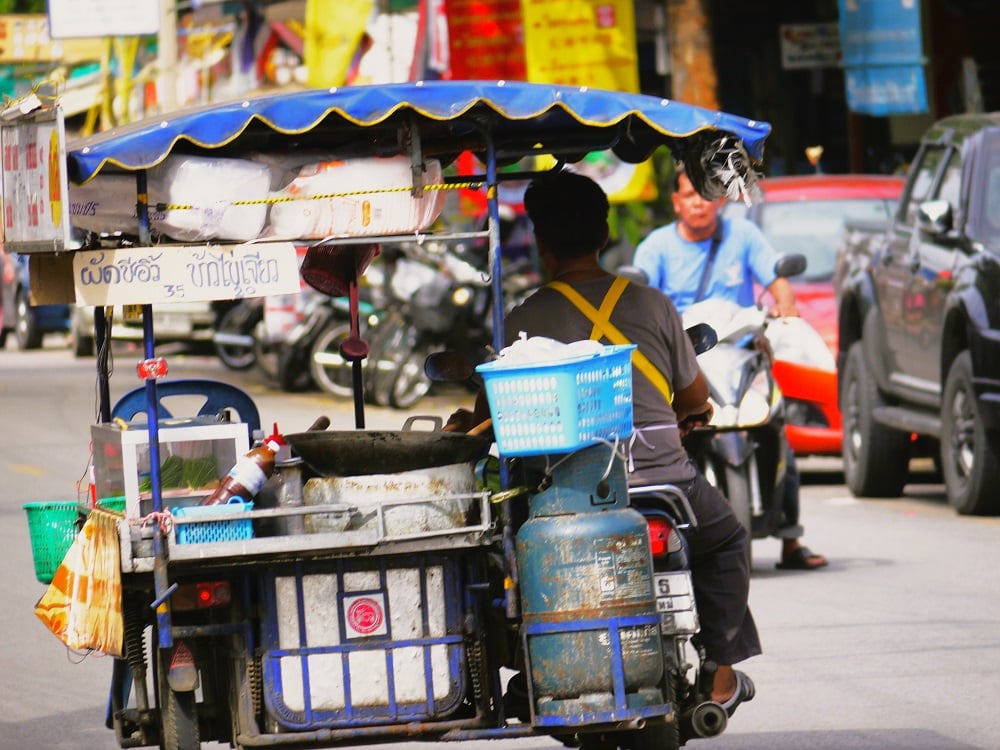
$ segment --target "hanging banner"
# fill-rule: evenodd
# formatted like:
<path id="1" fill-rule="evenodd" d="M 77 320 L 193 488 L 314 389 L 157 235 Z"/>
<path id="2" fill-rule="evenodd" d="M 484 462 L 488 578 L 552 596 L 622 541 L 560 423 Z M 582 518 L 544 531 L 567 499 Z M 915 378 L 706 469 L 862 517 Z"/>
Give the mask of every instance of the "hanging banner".
<path id="1" fill-rule="evenodd" d="M 922 46 L 919 0 L 839 0 L 841 37 L 848 107 L 850 111 L 877 116 L 923 113 L 928 111 Z"/>
<path id="2" fill-rule="evenodd" d="M 573 85 L 638 93 L 639 85 L 633 0 L 522 0 L 527 81 Z M 626 164 L 609 152 L 592 155 L 573 168 L 593 178 L 605 189 L 612 203 L 653 200 L 656 194 L 652 168 L 649 162 L 638 165 Z"/>
<path id="3" fill-rule="evenodd" d="M 526 80 L 525 69 L 524 43 L 520 0 L 445 0 L 447 16 L 447 33 L 449 48 L 450 75 L 445 77 L 460 80 Z"/>

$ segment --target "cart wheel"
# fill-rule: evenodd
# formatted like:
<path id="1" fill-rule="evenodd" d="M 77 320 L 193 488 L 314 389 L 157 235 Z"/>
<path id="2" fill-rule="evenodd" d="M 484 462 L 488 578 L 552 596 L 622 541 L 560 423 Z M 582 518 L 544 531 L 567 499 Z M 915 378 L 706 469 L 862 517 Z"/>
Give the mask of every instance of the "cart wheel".
<path id="1" fill-rule="evenodd" d="M 160 713 L 160 750 L 201 750 L 198 722 L 196 696 L 194 691 L 174 691 L 170 686 L 167 679 L 169 663 L 163 649 L 157 649 L 157 694 Z"/>

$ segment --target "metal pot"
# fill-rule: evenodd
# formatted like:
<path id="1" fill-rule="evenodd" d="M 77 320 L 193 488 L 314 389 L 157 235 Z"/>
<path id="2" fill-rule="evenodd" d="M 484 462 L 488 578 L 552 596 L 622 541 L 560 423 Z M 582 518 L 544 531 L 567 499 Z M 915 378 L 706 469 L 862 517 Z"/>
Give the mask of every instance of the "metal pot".
<path id="1" fill-rule="evenodd" d="M 438 431 L 432 432 L 415 430 L 385 431 L 354 430 L 350 431 L 317 431 L 288 434 L 284 435 L 294 454 L 302 458 L 307 467 L 319 476 L 346 476 L 393 473 L 474 461 L 485 456 L 492 439 L 487 436 Z"/>

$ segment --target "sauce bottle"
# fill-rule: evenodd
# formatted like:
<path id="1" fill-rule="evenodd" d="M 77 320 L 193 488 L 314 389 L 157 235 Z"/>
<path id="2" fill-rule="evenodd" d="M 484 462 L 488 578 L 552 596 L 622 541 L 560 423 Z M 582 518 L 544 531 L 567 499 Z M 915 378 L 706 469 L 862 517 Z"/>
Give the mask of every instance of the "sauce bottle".
<path id="1" fill-rule="evenodd" d="M 286 443 L 279 433 L 275 422 L 272 435 L 268 436 L 261 444 L 253 448 L 239 460 L 221 481 L 219 486 L 209 497 L 202 501 L 202 505 L 228 504 L 235 496 L 246 502 L 250 501 L 260 490 L 266 481 L 274 472 L 276 454 Z"/>

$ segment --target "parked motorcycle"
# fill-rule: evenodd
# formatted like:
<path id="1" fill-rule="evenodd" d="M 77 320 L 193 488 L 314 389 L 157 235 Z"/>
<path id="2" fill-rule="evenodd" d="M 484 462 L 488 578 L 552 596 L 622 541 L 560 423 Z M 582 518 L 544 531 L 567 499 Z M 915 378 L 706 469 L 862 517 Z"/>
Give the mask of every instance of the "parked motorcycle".
<path id="1" fill-rule="evenodd" d="M 698 356 L 699 364 L 709 383 L 713 415 L 710 424 L 692 430 L 684 440 L 685 447 L 709 481 L 723 492 L 740 520 L 755 539 L 770 536 L 783 524 L 782 502 L 785 485 L 788 449 L 783 398 L 772 372 L 773 353 L 766 335 L 773 321 L 759 299 L 753 307 L 742 307 L 728 300 L 708 299 L 690 306 L 683 315 L 684 324 L 706 323 L 716 330 L 719 344 Z M 777 261 L 775 269 L 778 276 L 786 277 L 801 274 L 805 269 L 805 257 L 800 255 L 786 255 Z"/>
<path id="2" fill-rule="evenodd" d="M 224 313 L 220 318 L 213 336 L 213 344 L 218 358 L 228 368 L 237 371 L 248 370 L 256 366 L 270 378 L 276 377 L 279 353 L 289 325 L 282 318 L 289 314 L 294 315 L 294 300 L 289 300 L 290 295 L 282 295 L 280 299 L 260 297 L 242 299 Z"/>

